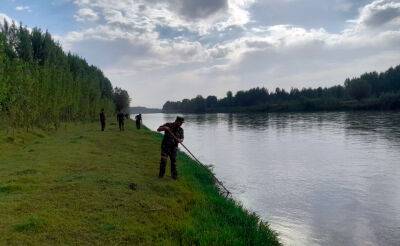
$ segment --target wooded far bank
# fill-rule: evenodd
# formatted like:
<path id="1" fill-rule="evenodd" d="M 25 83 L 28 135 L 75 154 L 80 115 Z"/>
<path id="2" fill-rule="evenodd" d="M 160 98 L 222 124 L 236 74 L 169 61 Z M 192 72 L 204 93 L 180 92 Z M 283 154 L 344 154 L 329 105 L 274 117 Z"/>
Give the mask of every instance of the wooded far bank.
<path id="1" fill-rule="evenodd" d="M 254 88 L 247 91 L 238 91 L 235 95 L 229 90 L 224 98 L 219 99 L 215 96 L 209 96 L 205 99 L 200 95 L 194 98 L 175 102 L 166 102 L 163 107 L 163 112 L 170 113 L 196 113 L 229 112 L 285 112 L 308 111 L 356 110 L 395 110 L 400 109 L 400 65 L 381 73 L 373 72 L 364 74 L 357 78 L 346 79 L 343 85 L 338 85 L 327 88 L 318 87 L 314 89 L 310 88 L 305 88 L 301 89 L 293 88 L 288 92 L 283 89 L 277 88 L 273 91 L 269 91 L 265 88 Z"/>

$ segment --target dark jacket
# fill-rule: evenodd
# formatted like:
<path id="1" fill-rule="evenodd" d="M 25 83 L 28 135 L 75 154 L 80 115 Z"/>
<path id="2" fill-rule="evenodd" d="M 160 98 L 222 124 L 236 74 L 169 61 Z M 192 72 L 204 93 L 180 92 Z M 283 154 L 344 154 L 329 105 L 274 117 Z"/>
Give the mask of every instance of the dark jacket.
<path id="1" fill-rule="evenodd" d="M 106 118 L 104 112 L 102 112 L 99 114 L 100 122 L 104 123 L 106 120 Z"/>
<path id="2" fill-rule="evenodd" d="M 162 147 L 165 148 L 178 147 L 178 143 L 179 144 L 171 134 L 169 131 L 165 131 L 164 137 L 162 141 Z M 163 125 L 169 127 L 174 135 L 178 138 L 183 140 L 184 138 L 184 132 L 182 128 L 178 126 L 177 126 L 173 123 L 167 123 Z"/>

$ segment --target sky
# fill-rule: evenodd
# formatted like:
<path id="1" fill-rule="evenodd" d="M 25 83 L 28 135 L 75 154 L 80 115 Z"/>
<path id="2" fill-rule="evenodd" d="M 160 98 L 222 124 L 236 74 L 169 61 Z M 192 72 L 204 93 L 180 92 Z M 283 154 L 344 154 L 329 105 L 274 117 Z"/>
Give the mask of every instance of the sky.
<path id="1" fill-rule="evenodd" d="M 76 53 L 101 69 L 114 85 L 126 89 L 132 98 L 132 106 L 161 107 L 167 101 L 181 100 L 199 95 L 223 97 L 229 89 L 234 92 L 259 86 L 273 90 L 277 87 L 286 89 L 307 87 L 330 86 L 343 83 L 346 78 L 357 76 L 365 72 L 385 70 L 400 63 L 400 0 L 122 0 L 0 0 L 0 19 L 14 20 L 28 26 L 49 30 L 66 51 Z"/>

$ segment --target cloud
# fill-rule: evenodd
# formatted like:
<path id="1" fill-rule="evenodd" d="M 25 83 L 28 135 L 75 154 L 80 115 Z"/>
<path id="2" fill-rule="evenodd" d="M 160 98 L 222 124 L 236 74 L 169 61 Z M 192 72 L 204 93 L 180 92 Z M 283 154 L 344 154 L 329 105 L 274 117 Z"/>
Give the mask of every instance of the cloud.
<path id="1" fill-rule="evenodd" d="M 275 50 L 281 52 L 287 50 L 293 52 L 296 50 L 306 50 L 309 48 L 317 50 L 321 47 L 328 49 L 340 49 L 355 50 L 376 48 L 377 49 L 386 47 L 393 48 L 397 48 L 396 42 L 400 40 L 400 22 L 392 22 L 400 18 L 400 4 L 393 1 L 378 0 L 367 5 L 360 10 L 360 14 L 356 20 L 351 21 L 352 24 L 339 33 L 333 33 L 327 32 L 324 28 L 314 29 L 306 29 L 302 27 L 291 25 L 258 26 L 253 28 L 245 35 L 230 42 L 216 45 L 212 53 L 217 57 L 227 57 L 238 62 L 244 53 L 268 50 Z M 391 21 L 391 26 L 384 26 Z M 375 28 L 380 24 L 380 29 Z M 265 60 L 269 60 L 267 56 Z"/>
<path id="2" fill-rule="evenodd" d="M 177 2 L 178 8 L 180 13 L 187 18 L 192 19 L 199 19 L 206 18 L 209 16 L 219 12 L 219 11 L 223 11 L 227 9 L 228 5 L 228 4 L 227 0 L 204 0 L 200 1 L 186 0 L 180 0 L 178 1 Z"/>
<path id="3" fill-rule="evenodd" d="M 327 86 L 340 83 L 347 77 L 371 70 L 383 70 L 400 59 L 400 25 L 398 21 L 398 1 L 377 0 L 362 7 L 352 21 L 343 20 L 344 28 L 337 32 L 329 31 L 323 27 L 315 28 L 307 28 L 300 25 L 284 24 L 271 25 L 252 21 L 252 7 L 256 2 L 247 0 L 208 1 L 158 0 L 116 1 L 100 0 L 74 0 L 78 10 L 76 15 L 83 17 L 77 21 L 84 24 L 81 30 L 71 32 L 60 39 L 63 46 L 87 58 L 89 62 L 101 66 L 105 72 L 117 85 L 128 89 L 137 101 L 135 103 L 158 107 L 167 100 L 175 100 L 199 95 L 215 94 L 220 97 L 228 90 L 247 89 L 254 86 L 280 87 Z M 346 0 L 339 0 L 334 3 L 341 6 L 341 11 L 348 12 L 357 5 Z M 94 18 L 83 18 L 89 11 Z M 150 97 L 148 87 L 154 88 Z M 286 1 L 286 5 L 297 2 Z"/>
<path id="4" fill-rule="evenodd" d="M 3 24 L 5 20 L 6 21 L 9 23 L 12 23 L 14 20 L 5 14 L 4 13 L 0 13 L 0 24 Z"/>
<path id="5" fill-rule="evenodd" d="M 17 11 L 23 11 L 32 12 L 31 8 L 28 6 L 27 6 L 22 5 L 18 6 L 14 9 Z"/>
<path id="6" fill-rule="evenodd" d="M 113 24 L 121 27 L 134 26 L 150 32 L 158 26 L 166 26 L 178 29 L 184 29 L 201 34 L 205 34 L 215 30 L 221 30 L 233 25 L 242 26 L 248 23 L 249 19 L 249 14 L 247 10 L 254 0 L 204 0 L 200 1 L 196 0 L 126 0 L 122 1 L 94 0 L 75 0 L 74 2 L 79 9 L 92 9 L 96 9 L 97 15 L 103 17 L 107 24 Z"/>
<path id="7" fill-rule="evenodd" d="M 78 10 L 77 14 L 74 15 L 75 20 L 83 22 L 84 21 L 95 21 L 99 19 L 98 14 L 91 9 L 89 8 L 83 8 Z"/>
<path id="8" fill-rule="evenodd" d="M 379 0 L 371 3 L 364 7 L 361 12 L 359 18 L 356 22 L 361 26 L 368 27 L 378 27 L 384 25 L 393 21 L 397 21 L 399 24 L 400 16 L 400 0 Z"/>
<path id="9" fill-rule="evenodd" d="M 250 18 L 247 9 L 255 0 L 206 0 L 202 1 L 192 0 L 145 0 L 132 1 L 82 0 L 74 0 L 78 10 L 74 17 L 77 21 L 92 25 L 85 29 L 68 33 L 61 41 L 66 49 L 78 49 L 78 43 L 88 40 L 127 40 L 133 50 L 145 47 L 147 54 L 150 54 L 157 64 L 161 61 L 173 59 L 175 63 L 192 62 L 203 62 L 210 58 L 207 45 L 198 41 L 203 37 L 210 37 L 215 33 L 228 33 L 234 30 L 233 26 L 243 26 L 248 23 Z M 216 36 L 210 39 L 216 40 L 222 38 Z"/>

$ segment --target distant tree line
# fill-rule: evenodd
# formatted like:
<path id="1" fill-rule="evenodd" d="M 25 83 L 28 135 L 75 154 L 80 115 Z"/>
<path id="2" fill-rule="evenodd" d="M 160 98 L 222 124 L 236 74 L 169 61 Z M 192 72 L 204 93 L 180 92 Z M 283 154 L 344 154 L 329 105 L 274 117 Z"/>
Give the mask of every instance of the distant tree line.
<path id="1" fill-rule="evenodd" d="M 111 83 L 97 67 L 89 65 L 85 60 L 73 54 L 64 52 L 59 44 L 55 42 L 48 32 L 43 32 L 37 28 L 30 30 L 21 25 L 5 21 L 0 26 L 0 120 L 7 122 L 12 127 L 53 126 L 57 128 L 61 122 L 70 121 L 97 119 L 99 111 L 103 107 L 109 114 L 117 110 L 129 107 L 129 96 L 126 91 L 119 88 L 113 89 Z"/>
<path id="2" fill-rule="evenodd" d="M 400 109 L 400 65 L 381 73 L 373 72 L 364 74 L 357 78 L 346 79 L 343 85 L 338 85 L 327 88 L 304 88 L 300 89 L 294 88 L 288 91 L 276 87 L 275 91 L 270 91 L 266 88 L 255 88 L 245 91 L 238 91 L 235 95 L 229 90 L 224 98 L 219 99 L 215 96 L 209 96 L 204 98 L 200 95 L 192 99 L 185 99 L 175 102 L 166 102 L 163 107 L 163 112 L 172 113 L 195 113 L 218 112 L 247 112 L 251 111 L 270 112 L 301 111 L 342 110 L 391 110 Z"/>
<path id="3" fill-rule="evenodd" d="M 131 107 L 129 108 L 129 112 L 132 114 L 144 114 L 157 113 L 161 113 L 162 111 L 161 109 L 155 108 L 151 108 L 143 107 L 137 106 L 139 107 Z"/>

